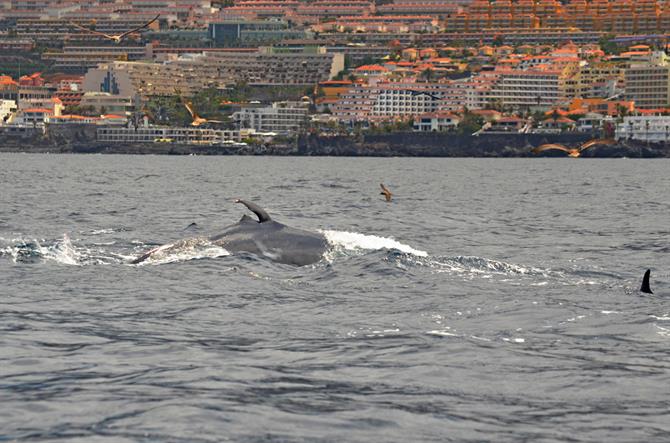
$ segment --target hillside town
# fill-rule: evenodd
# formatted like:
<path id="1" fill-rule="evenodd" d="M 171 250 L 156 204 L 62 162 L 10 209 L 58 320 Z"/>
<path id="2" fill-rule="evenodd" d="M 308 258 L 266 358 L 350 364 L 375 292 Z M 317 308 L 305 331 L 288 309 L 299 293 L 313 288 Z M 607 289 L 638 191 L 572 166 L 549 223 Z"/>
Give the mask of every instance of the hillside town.
<path id="1" fill-rule="evenodd" d="M 86 2 L 63 0 L 0 0 L 0 137 L 30 137 L 75 126 L 96 141 L 111 144 L 180 144 L 234 146 L 290 140 L 302 134 L 329 136 L 407 132 L 451 133 L 469 136 L 484 134 L 550 134 L 583 133 L 599 137 L 650 142 L 670 141 L 670 60 L 667 55 L 670 22 L 670 4 L 656 0 L 381 0 L 285 0 L 93 0 Z"/>

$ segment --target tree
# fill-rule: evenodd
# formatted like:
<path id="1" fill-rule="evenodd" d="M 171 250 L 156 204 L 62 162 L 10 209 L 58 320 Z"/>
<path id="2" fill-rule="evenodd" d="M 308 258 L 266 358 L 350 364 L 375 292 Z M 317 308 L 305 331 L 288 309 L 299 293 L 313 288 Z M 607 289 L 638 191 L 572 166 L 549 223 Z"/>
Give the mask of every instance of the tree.
<path id="1" fill-rule="evenodd" d="M 613 41 L 612 41 L 615 36 L 610 34 L 604 36 L 599 39 L 599 46 L 606 54 L 611 55 L 613 54 L 618 55 L 621 51 L 617 44 Z"/>
<path id="2" fill-rule="evenodd" d="M 472 113 L 465 108 L 463 114 L 462 118 L 458 126 L 457 132 L 462 135 L 469 135 L 481 129 L 484 123 L 483 119 L 479 116 Z"/>
<path id="3" fill-rule="evenodd" d="M 434 72 L 433 69 L 429 68 L 427 68 L 421 72 L 420 77 L 427 82 L 429 82 L 433 77 Z"/>

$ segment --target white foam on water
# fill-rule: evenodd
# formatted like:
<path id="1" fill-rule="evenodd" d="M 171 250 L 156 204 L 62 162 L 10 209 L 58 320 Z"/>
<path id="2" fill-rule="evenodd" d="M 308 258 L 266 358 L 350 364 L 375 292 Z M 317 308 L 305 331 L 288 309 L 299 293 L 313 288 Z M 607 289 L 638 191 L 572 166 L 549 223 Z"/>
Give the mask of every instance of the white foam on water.
<path id="1" fill-rule="evenodd" d="M 524 343 L 526 339 L 522 338 L 511 338 L 503 337 L 502 340 L 507 342 L 518 343 Z"/>
<path id="2" fill-rule="evenodd" d="M 49 246 L 44 246 L 37 240 L 27 241 L 24 239 L 15 239 L 16 245 L 6 248 L 2 251 L 12 256 L 13 262 L 17 262 L 24 257 L 27 252 L 34 256 L 43 260 L 50 260 L 62 264 L 78 266 L 82 264 L 82 259 L 86 254 L 74 247 L 68 235 L 64 233 L 62 239 Z"/>
<path id="3" fill-rule="evenodd" d="M 654 326 L 658 329 L 657 334 L 666 337 L 670 337 L 670 329 L 662 327 L 657 324 L 654 324 Z"/>
<path id="4" fill-rule="evenodd" d="M 140 266 L 147 265 L 155 265 L 209 258 L 216 258 L 230 255 L 230 252 L 224 248 L 213 244 L 205 238 L 195 238 L 180 241 L 160 246 L 152 250 L 150 255 L 146 260 L 136 265 Z"/>
<path id="5" fill-rule="evenodd" d="M 447 337 L 458 337 L 458 334 L 453 333 L 447 330 L 431 330 L 426 332 L 426 334 L 431 335 Z"/>
<path id="6" fill-rule="evenodd" d="M 110 234 L 115 232 L 115 230 L 113 229 L 97 229 L 99 230 L 94 230 L 90 232 L 91 235 L 95 235 Z"/>
<path id="7" fill-rule="evenodd" d="M 367 250 L 394 249 L 406 253 L 421 257 L 428 257 L 428 252 L 415 249 L 410 246 L 397 241 L 393 238 L 371 235 L 367 235 L 359 233 L 346 231 L 325 230 L 320 231 L 332 246 L 341 248 L 348 251 Z"/>
<path id="8" fill-rule="evenodd" d="M 50 247 L 40 247 L 39 251 L 45 259 L 50 259 L 62 264 L 73 265 L 77 266 L 81 265 L 82 252 L 78 251 L 72 244 L 71 240 L 67 234 L 63 234 L 63 237 L 61 241 L 56 243 Z"/>

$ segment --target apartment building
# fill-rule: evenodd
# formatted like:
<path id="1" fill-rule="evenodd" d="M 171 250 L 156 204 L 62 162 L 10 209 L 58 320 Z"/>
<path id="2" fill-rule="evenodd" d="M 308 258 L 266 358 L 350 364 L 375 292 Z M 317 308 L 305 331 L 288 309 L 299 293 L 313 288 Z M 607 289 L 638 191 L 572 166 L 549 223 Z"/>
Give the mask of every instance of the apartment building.
<path id="1" fill-rule="evenodd" d="M 358 33 L 373 32 L 390 33 L 429 32 L 436 32 L 440 30 L 439 21 L 437 18 L 429 15 L 409 15 L 405 16 L 344 16 L 340 17 L 336 20 L 327 22 L 312 26 L 312 30 L 320 32 L 335 30 L 339 32 L 351 32 Z"/>
<path id="2" fill-rule="evenodd" d="M 138 95 L 142 97 L 157 96 L 168 96 L 173 95 L 177 92 L 186 96 L 192 96 L 198 91 L 217 81 L 216 71 L 209 71 L 198 69 L 201 65 L 197 63 L 203 56 L 172 62 L 159 63 L 143 62 L 115 62 L 100 65 L 96 68 L 88 70 L 83 81 L 83 90 L 89 92 L 103 92 L 117 95 L 132 96 Z"/>
<path id="3" fill-rule="evenodd" d="M 43 54 L 43 59 L 54 61 L 54 67 L 60 71 L 65 72 L 73 72 L 82 73 L 101 64 L 116 61 L 130 61 L 149 60 L 153 58 L 153 44 L 146 45 L 124 46 L 119 45 L 91 46 L 64 46 L 62 51 L 48 51 Z"/>
<path id="4" fill-rule="evenodd" d="M 666 143 L 670 141 L 670 116 L 664 115 L 643 115 L 639 116 L 626 116 L 621 123 L 618 123 L 616 129 L 616 140 L 626 140 L 628 139 L 652 142 L 664 142 Z"/>
<path id="5" fill-rule="evenodd" d="M 219 79 L 232 83 L 243 81 L 251 85 L 313 85 L 321 81 L 331 79 L 337 74 L 344 69 L 344 55 L 340 53 L 328 53 L 324 47 L 308 48 L 298 52 L 284 52 L 279 48 L 261 48 L 255 52 L 230 52 L 208 53 L 203 63 L 207 68 L 215 70 Z"/>
<path id="6" fill-rule="evenodd" d="M 619 62 L 599 61 L 588 63 L 579 66 L 578 70 L 575 74 L 566 84 L 566 95 L 570 97 L 582 97 L 586 98 L 601 97 L 606 97 L 614 95 L 618 92 L 618 88 L 624 84 L 624 64 Z"/>
<path id="7" fill-rule="evenodd" d="M 400 117 L 413 117 L 418 115 L 437 111 L 440 103 L 448 89 L 448 84 L 444 83 L 411 83 L 381 82 L 376 86 L 377 92 L 376 100 L 372 108 L 371 118 L 385 120 Z"/>
<path id="8" fill-rule="evenodd" d="M 572 28 L 618 34 L 661 32 L 668 27 L 669 13 L 667 3 L 659 0 L 642 0 L 634 2 L 627 0 L 595 0 L 588 2 L 577 0 L 562 2 L 555 0 L 520 0 L 513 2 L 506 0 L 491 2 L 484 0 L 474 0 L 460 13 L 451 15 L 446 21 L 446 26 L 449 31 L 464 32 L 472 32 L 481 31 L 487 28 L 498 28 L 502 27 L 546 29 L 561 28 Z"/>
<path id="9" fill-rule="evenodd" d="M 458 13 L 461 7 L 457 2 L 410 0 L 396 0 L 391 3 L 381 4 L 376 7 L 376 13 L 379 15 L 410 15 L 415 14 L 435 16 L 441 19 L 443 19 L 453 14 Z"/>
<path id="10" fill-rule="evenodd" d="M 106 41 L 104 38 L 89 34 L 70 25 L 70 22 L 86 27 L 94 29 L 99 32 L 111 34 L 119 34 L 142 25 L 147 22 L 147 18 L 142 16 L 136 17 L 129 15 L 121 16 L 107 12 L 102 12 L 93 17 L 31 18 L 17 20 L 15 28 L 16 34 L 22 38 L 29 38 L 44 44 L 62 43 L 65 37 L 88 42 L 95 41 Z M 149 28 L 158 30 L 158 22 L 154 22 Z M 111 19 L 110 15 L 117 15 Z"/>
<path id="11" fill-rule="evenodd" d="M 339 121 L 346 122 L 366 121 L 370 116 L 377 97 L 377 90 L 369 85 L 363 84 L 354 84 L 346 92 L 342 92 L 338 98 L 331 106 L 332 113 Z"/>
<path id="12" fill-rule="evenodd" d="M 625 69 L 625 94 L 626 100 L 634 101 L 636 108 L 643 109 L 649 109 L 666 108 L 670 103 L 670 63 L 668 63 L 668 57 L 662 52 L 655 52 L 631 62 L 629 66 Z"/>
<path id="13" fill-rule="evenodd" d="M 32 99 L 27 99 L 21 100 L 18 104 L 18 111 L 21 113 L 28 109 L 48 109 L 51 113 L 51 115 L 57 116 L 61 116 L 64 106 L 61 100 L 57 98 L 50 98 Z"/>
<path id="14" fill-rule="evenodd" d="M 380 121 L 411 117 L 436 111 L 441 108 L 441 103 L 450 91 L 450 83 L 424 82 L 404 81 L 406 82 L 380 81 L 369 84 L 355 84 L 346 92 L 341 93 L 336 102 L 331 107 L 333 114 L 342 122 L 369 121 Z"/>
<path id="15" fill-rule="evenodd" d="M 289 39 L 303 39 L 307 37 L 307 33 L 303 30 L 290 29 L 288 23 L 284 21 L 234 20 L 210 23 L 208 26 L 208 38 L 217 45 L 227 47 L 233 47 L 259 45 L 267 45 Z"/>
<path id="16" fill-rule="evenodd" d="M 465 107 L 471 110 L 484 108 L 494 102 L 495 88 L 500 78 L 500 74 L 495 71 L 483 71 L 467 78 L 452 81 L 448 83 L 448 88 L 443 99 L 440 103 L 439 111 L 460 111 Z"/>
<path id="17" fill-rule="evenodd" d="M 362 0 L 318 0 L 311 3 L 300 3 L 295 10 L 295 20 L 300 23 L 317 23 L 329 19 L 333 19 L 346 16 L 349 17 L 358 17 L 371 15 L 374 10 L 374 3 Z"/>
<path id="18" fill-rule="evenodd" d="M 102 92 L 88 92 L 83 94 L 80 103 L 81 107 L 90 108 L 94 109 L 96 113 L 103 114 L 115 114 L 126 115 L 133 112 L 135 108 L 135 99 L 131 96 L 116 95 Z"/>
<path id="19" fill-rule="evenodd" d="M 517 69 L 503 69 L 498 71 L 500 77 L 491 92 L 491 99 L 498 102 L 504 106 L 515 108 L 525 108 L 538 107 L 545 108 L 554 106 L 571 98 L 568 93 L 570 82 L 579 69 L 579 62 L 573 62 L 560 65 L 550 64 L 525 70 Z"/>
<path id="20" fill-rule="evenodd" d="M 24 52 L 28 52 L 34 49 L 35 43 L 32 39 L 26 38 L 0 38 L 0 51 Z"/>
<path id="21" fill-rule="evenodd" d="M 510 106 L 515 108 L 536 106 L 539 107 L 551 107 L 565 99 L 565 95 L 561 88 L 560 82 L 561 72 L 557 70 L 515 70 L 513 71 L 501 73 L 499 82 L 494 89 L 492 96 L 493 100 L 499 100 L 503 106 Z"/>
<path id="22" fill-rule="evenodd" d="M 221 144 L 225 141 L 230 140 L 240 141 L 240 135 L 239 131 L 224 130 L 218 130 L 206 128 L 200 128 L 188 127 L 184 128 L 176 127 L 158 127 L 151 126 L 147 127 L 101 127 L 97 129 L 96 134 L 98 142 L 117 143 L 170 143 L 214 145 Z"/>
<path id="23" fill-rule="evenodd" d="M 271 106 L 257 107 L 244 107 L 240 111 L 233 113 L 232 118 L 239 129 L 253 129 L 258 132 L 268 133 L 269 132 L 286 135 L 298 132 L 305 127 L 307 120 L 309 102 L 275 102 Z"/>

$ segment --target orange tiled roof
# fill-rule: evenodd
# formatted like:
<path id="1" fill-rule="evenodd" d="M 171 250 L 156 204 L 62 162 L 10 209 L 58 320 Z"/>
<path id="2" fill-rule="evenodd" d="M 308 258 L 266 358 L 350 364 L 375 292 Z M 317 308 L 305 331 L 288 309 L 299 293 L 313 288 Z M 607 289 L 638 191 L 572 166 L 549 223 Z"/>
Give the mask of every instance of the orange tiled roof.
<path id="1" fill-rule="evenodd" d="M 11 85 L 18 86 L 18 83 L 15 81 L 9 76 L 3 76 L 5 75 L 1 76 L 0 77 L 0 85 Z"/>
<path id="2" fill-rule="evenodd" d="M 23 111 L 25 113 L 49 113 L 49 114 L 53 113 L 53 110 L 48 109 L 44 108 L 30 108 Z"/>
<path id="3" fill-rule="evenodd" d="M 364 65 L 359 67 L 358 67 L 354 70 L 357 71 L 370 71 L 385 72 L 389 71 L 388 69 L 380 65 Z"/>
<path id="4" fill-rule="evenodd" d="M 564 110 L 560 109 L 553 109 L 555 110 L 550 110 L 545 112 L 546 117 L 547 116 L 551 116 L 555 114 L 560 116 L 564 116 L 568 115 L 568 112 Z"/>
<path id="5" fill-rule="evenodd" d="M 332 86 L 341 86 L 350 85 L 353 83 L 349 80 L 329 80 L 325 81 L 319 82 L 319 85 Z"/>
<path id="6" fill-rule="evenodd" d="M 94 119 L 98 119 L 94 117 L 88 117 L 80 115 L 72 114 L 68 114 L 66 115 L 62 115 L 55 118 L 67 120 L 75 120 Z"/>

